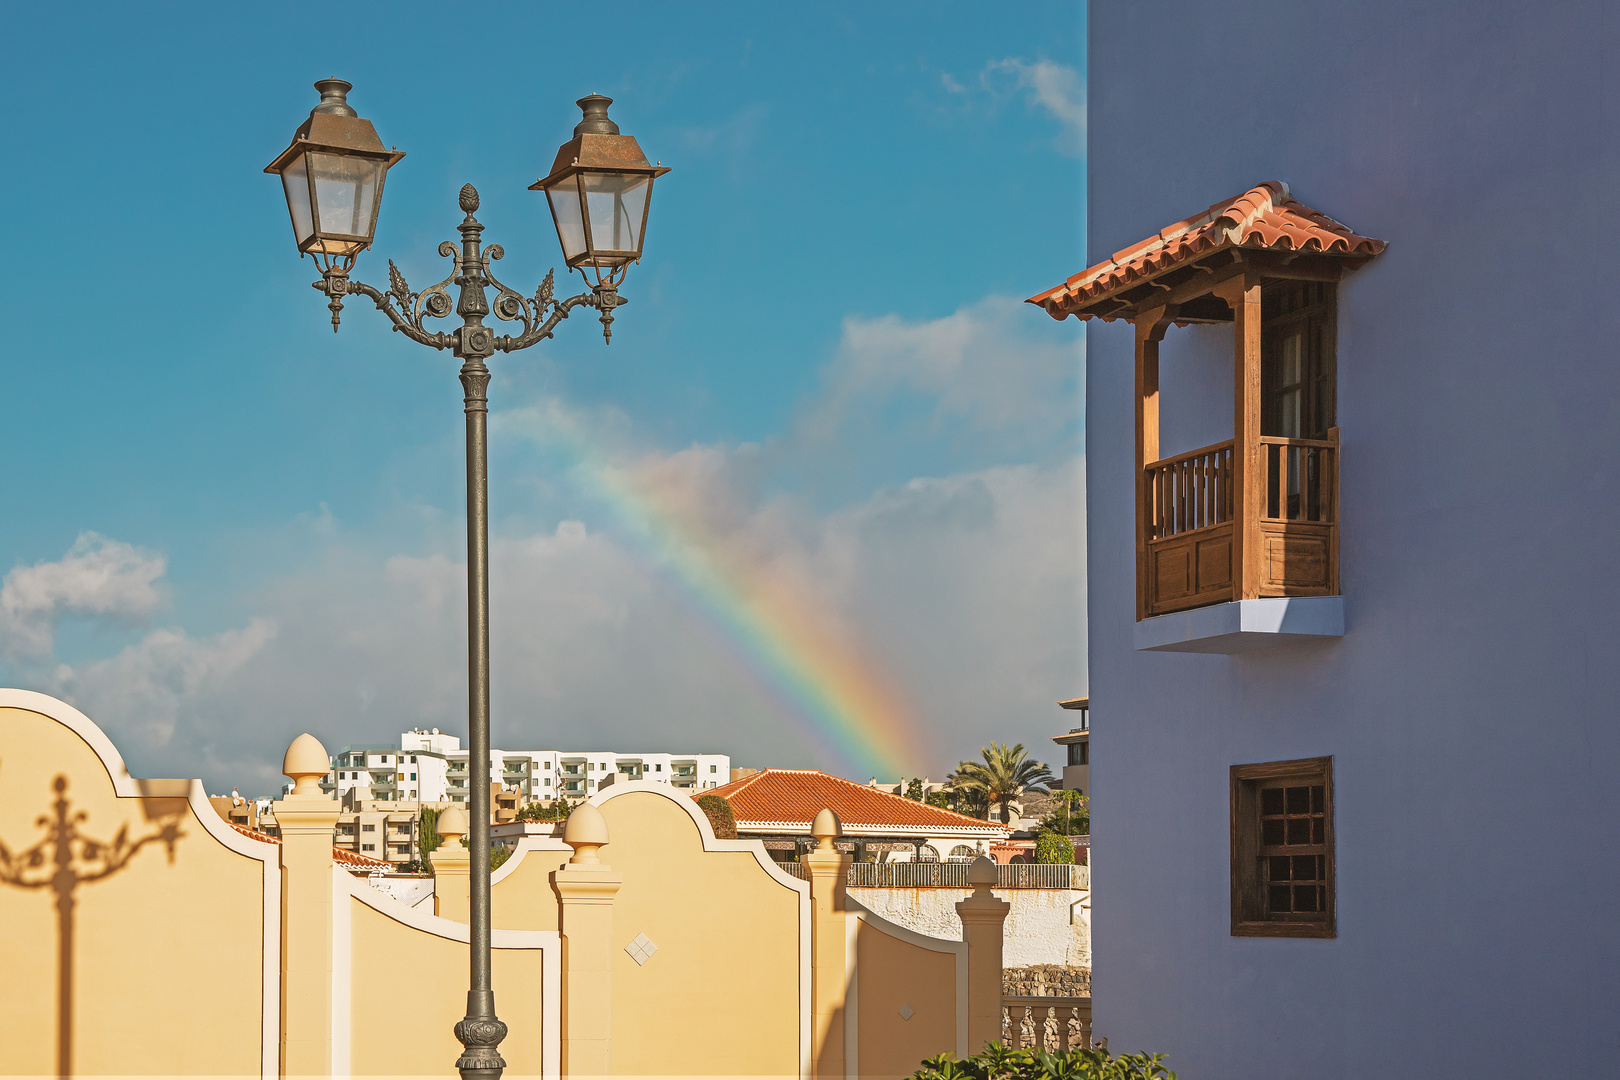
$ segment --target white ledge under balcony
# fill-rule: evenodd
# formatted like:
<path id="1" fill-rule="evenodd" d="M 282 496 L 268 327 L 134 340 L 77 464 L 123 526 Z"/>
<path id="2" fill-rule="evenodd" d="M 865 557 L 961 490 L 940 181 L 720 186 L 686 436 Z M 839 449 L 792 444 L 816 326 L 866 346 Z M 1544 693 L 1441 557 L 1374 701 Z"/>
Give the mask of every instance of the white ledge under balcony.
<path id="1" fill-rule="evenodd" d="M 1233 654 L 1299 643 L 1328 640 L 1344 635 L 1343 596 L 1272 597 L 1231 601 L 1155 616 L 1136 622 L 1134 629 L 1135 650 L 1216 654 Z"/>

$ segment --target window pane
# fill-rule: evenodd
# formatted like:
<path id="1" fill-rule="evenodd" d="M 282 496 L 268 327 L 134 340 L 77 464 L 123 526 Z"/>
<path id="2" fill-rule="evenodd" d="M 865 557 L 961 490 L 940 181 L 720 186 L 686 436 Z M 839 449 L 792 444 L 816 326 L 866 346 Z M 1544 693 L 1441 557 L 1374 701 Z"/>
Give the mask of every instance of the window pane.
<path id="1" fill-rule="evenodd" d="M 1305 845 L 1311 842 L 1310 819 L 1305 818 L 1288 819 L 1287 826 L 1287 837 L 1286 844 L 1291 845 Z"/>
<path id="2" fill-rule="evenodd" d="M 1274 913 L 1285 913 L 1291 910 L 1290 896 L 1291 892 L 1290 885 L 1273 885 L 1268 889 L 1269 899 L 1269 908 Z"/>
<path id="3" fill-rule="evenodd" d="M 1286 856 L 1274 856 L 1268 858 L 1269 866 L 1269 881 L 1274 882 L 1287 881 L 1290 877 L 1290 858 Z"/>
<path id="4" fill-rule="evenodd" d="M 640 247 L 640 233 L 650 186 L 650 177 L 625 174 L 588 174 L 585 178 L 585 187 L 590 220 L 592 247 L 595 252 L 638 252 Z"/>
<path id="5" fill-rule="evenodd" d="M 324 235 L 338 235 L 369 239 L 370 235 L 375 194 L 382 171 L 380 162 L 355 156 L 309 153 L 310 171 L 315 190 L 318 229 Z M 380 759 L 387 764 L 388 754 Z"/>
<path id="6" fill-rule="evenodd" d="M 1284 828 L 1283 821 L 1279 819 L 1265 820 L 1262 825 L 1262 843 L 1267 846 L 1276 846 L 1284 843 Z"/>
<path id="7" fill-rule="evenodd" d="M 1320 856 L 1293 856 L 1292 861 L 1292 876 L 1295 881 L 1314 881 L 1319 880 Z"/>
<path id="8" fill-rule="evenodd" d="M 1261 791 L 1261 813 L 1268 816 L 1283 813 L 1283 791 L 1279 788 L 1268 788 Z"/>
<path id="9" fill-rule="evenodd" d="M 299 154 L 281 173 L 297 242 L 301 246 L 314 231 L 310 205 L 308 183 L 304 154 Z"/>
<path id="10" fill-rule="evenodd" d="M 545 190 L 558 228 L 566 260 L 572 260 L 586 251 L 583 217 L 576 177 L 570 177 Z"/>
<path id="11" fill-rule="evenodd" d="M 1311 812 L 1317 814 L 1323 813 L 1324 809 L 1324 798 L 1325 790 L 1323 786 L 1318 785 L 1311 788 Z"/>
<path id="12" fill-rule="evenodd" d="M 1325 821 L 1321 818 L 1313 818 L 1311 824 L 1311 833 L 1312 837 L 1311 842 L 1314 844 L 1325 844 Z"/>
<path id="13" fill-rule="evenodd" d="M 1291 787 L 1286 789 L 1287 797 L 1287 812 L 1291 814 L 1304 814 L 1310 812 L 1310 806 L 1309 789 L 1304 787 Z"/>
<path id="14" fill-rule="evenodd" d="M 1314 912 L 1319 910 L 1318 899 L 1318 887 L 1314 885 L 1295 886 L 1293 890 L 1293 910 L 1300 912 Z"/>

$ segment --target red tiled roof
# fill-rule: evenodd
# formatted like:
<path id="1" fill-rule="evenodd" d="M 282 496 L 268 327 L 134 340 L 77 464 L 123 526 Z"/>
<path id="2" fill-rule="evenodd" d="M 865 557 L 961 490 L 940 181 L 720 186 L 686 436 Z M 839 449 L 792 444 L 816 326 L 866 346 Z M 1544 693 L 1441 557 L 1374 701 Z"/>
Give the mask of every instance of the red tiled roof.
<path id="1" fill-rule="evenodd" d="M 848 832 L 881 832 L 918 834 L 953 833 L 1004 837 L 1010 828 L 998 822 L 987 821 L 935 807 L 814 770 L 767 769 L 693 797 L 714 793 L 727 799 L 740 828 L 807 833 L 817 812 L 830 807 Z"/>
<path id="2" fill-rule="evenodd" d="M 1176 223 L 1028 300 L 1059 320 L 1073 314 L 1085 319 L 1100 313 L 1081 310 L 1114 293 L 1139 283 L 1169 269 L 1228 247 L 1317 253 L 1345 257 L 1371 258 L 1385 250 L 1385 242 L 1356 234 L 1342 224 L 1293 199 L 1285 183 L 1270 180 L 1232 199 L 1216 203 L 1200 214 Z"/>
<path id="3" fill-rule="evenodd" d="M 385 869 L 392 868 L 393 864 L 383 860 L 350 851 L 334 845 L 333 850 L 334 862 L 341 865 L 367 869 L 374 868 Z M 278 845 L 282 842 L 280 838 L 245 827 L 232 822 L 226 822 L 229 826 L 244 835 L 261 842 Z"/>

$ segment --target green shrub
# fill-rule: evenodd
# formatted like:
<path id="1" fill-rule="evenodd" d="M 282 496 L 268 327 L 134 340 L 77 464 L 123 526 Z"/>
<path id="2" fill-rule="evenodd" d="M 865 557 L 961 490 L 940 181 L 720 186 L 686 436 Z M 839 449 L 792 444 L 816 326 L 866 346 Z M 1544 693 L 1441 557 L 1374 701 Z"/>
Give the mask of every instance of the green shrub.
<path id="1" fill-rule="evenodd" d="M 1044 1050 L 1013 1051 L 993 1041 L 979 1055 L 960 1061 L 949 1053 L 926 1059 L 911 1080 L 1177 1080 L 1176 1074 L 1164 1068 L 1161 1054 L 1132 1054 L 1112 1056 L 1106 1048 L 1086 1049 L 1054 1054 Z"/>
<path id="2" fill-rule="evenodd" d="M 1074 846 L 1065 836 L 1044 828 L 1038 834 L 1034 854 L 1034 862 L 1041 864 L 1072 864 L 1074 860 Z"/>
<path id="3" fill-rule="evenodd" d="M 733 811 L 729 801 L 722 796 L 710 793 L 699 797 L 696 801 L 707 817 L 717 839 L 736 839 L 738 835 Z"/>
<path id="4" fill-rule="evenodd" d="M 442 838 L 435 828 L 440 813 L 437 809 L 425 807 L 420 811 L 420 850 L 424 858 L 441 844 Z"/>

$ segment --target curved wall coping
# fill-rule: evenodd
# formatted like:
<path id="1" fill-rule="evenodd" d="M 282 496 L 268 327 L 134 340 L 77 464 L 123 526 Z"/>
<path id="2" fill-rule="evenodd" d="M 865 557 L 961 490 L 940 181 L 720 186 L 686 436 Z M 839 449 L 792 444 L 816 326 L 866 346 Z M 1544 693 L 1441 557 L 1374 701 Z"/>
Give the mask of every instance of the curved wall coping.
<path id="1" fill-rule="evenodd" d="M 801 894 L 805 899 L 809 900 L 809 883 L 783 871 L 769 855 L 761 839 L 720 839 L 715 837 L 711 824 L 694 799 L 683 794 L 679 795 L 656 781 L 644 780 L 613 784 L 605 791 L 600 790 L 586 800 L 597 806 L 625 795 L 644 792 L 657 795 L 680 806 L 687 814 L 699 831 L 704 851 L 751 852 L 759 864 L 776 882 Z"/>

